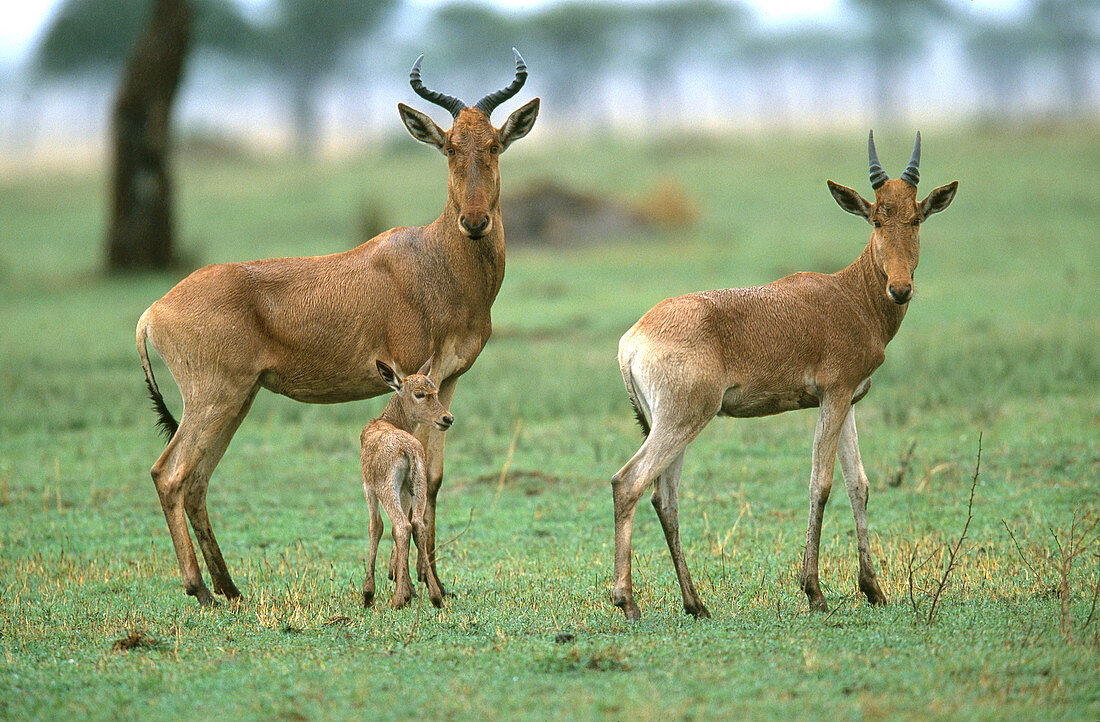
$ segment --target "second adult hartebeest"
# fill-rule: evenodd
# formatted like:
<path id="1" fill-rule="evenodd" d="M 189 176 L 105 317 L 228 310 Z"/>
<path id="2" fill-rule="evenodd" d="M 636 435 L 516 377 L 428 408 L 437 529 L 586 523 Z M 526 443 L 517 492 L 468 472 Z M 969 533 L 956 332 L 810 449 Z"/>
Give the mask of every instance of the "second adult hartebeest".
<path id="1" fill-rule="evenodd" d="M 677 492 L 687 446 L 715 416 L 756 417 L 807 407 L 820 407 L 812 451 L 809 522 L 800 582 L 813 610 L 828 609 L 819 585 L 818 560 L 823 509 L 830 494 L 837 452 L 855 518 L 859 563 L 859 587 L 873 605 L 885 603 L 871 560 L 866 523 L 868 483 L 859 453 L 853 407 L 869 390 L 872 374 L 884 360 L 885 347 L 897 331 L 913 292 L 913 275 L 919 256 L 919 225 L 931 215 L 947 208 L 956 193 L 957 181 L 935 189 L 921 202 L 915 195 L 919 178 L 920 134 L 908 167 L 899 179 L 890 180 L 879 164 L 872 134 L 869 138 L 870 180 L 876 196 L 871 204 L 854 190 L 828 181 L 829 190 L 843 210 L 864 217 L 873 226 L 870 241 L 856 261 L 835 274 L 797 273 L 764 286 L 702 292 L 665 300 L 646 313 L 620 340 L 618 360 L 626 388 L 646 438 L 640 449 L 614 477 L 615 556 L 612 598 L 630 621 L 641 617 L 633 595 L 631 573 L 631 536 L 636 505 L 649 484 L 657 483 L 651 499 L 664 531 L 681 589 L 685 611 L 697 617 L 710 616 L 694 588 L 679 539 Z"/>
<path id="2" fill-rule="evenodd" d="M 409 374 L 433 357 L 431 377 L 443 407 L 449 407 L 458 377 L 472 366 L 491 334 L 490 310 L 505 275 L 505 244 L 499 204 L 499 154 L 531 130 L 540 108 L 537 97 L 514 112 L 498 130 L 489 122 L 493 109 L 519 92 L 528 73 L 518 51 L 513 83 L 467 108 L 460 99 L 424 88 L 420 75 L 421 56 L 410 71 L 410 84 L 419 96 L 450 111 L 455 121 L 446 133 L 425 114 L 399 103 L 400 117 L 414 138 L 437 148 L 448 158 L 449 178 L 443 213 L 428 226 L 394 228 L 349 251 L 320 257 L 285 258 L 207 266 L 188 276 L 142 314 L 137 326 L 137 343 L 149 390 L 170 442 L 151 470 L 172 539 L 186 591 L 206 607 L 215 601 L 200 572 L 187 527 L 188 518 L 211 574 L 214 590 L 232 600 L 240 597 L 215 539 L 206 510 L 208 480 L 261 387 L 309 403 L 334 403 L 373 397 L 391 390 L 379 374 L 374 360 L 383 358 L 399 375 Z M 418 569 L 422 580 L 430 564 L 434 575 L 435 509 L 443 472 L 444 431 L 426 425 L 418 432 L 427 464 L 426 545 L 418 553 Z M 147 338 L 166 363 L 181 391 L 184 407 L 178 426 L 167 408 L 155 382 L 146 349 Z"/>

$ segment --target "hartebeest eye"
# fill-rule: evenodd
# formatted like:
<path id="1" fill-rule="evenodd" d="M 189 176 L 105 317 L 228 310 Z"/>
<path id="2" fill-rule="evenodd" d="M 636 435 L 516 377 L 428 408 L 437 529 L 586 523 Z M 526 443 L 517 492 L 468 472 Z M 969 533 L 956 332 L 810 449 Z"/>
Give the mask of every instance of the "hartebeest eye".
<path id="1" fill-rule="evenodd" d="M 456 150 L 454 146 L 449 146 L 446 148 L 446 152 L 449 157 L 452 157 L 456 155 Z"/>
<path id="2" fill-rule="evenodd" d="M 494 155 L 499 154 L 499 153 L 501 149 L 499 145 L 495 144 L 491 146 L 490 145 L 489 152 Z"/>
<path id="3" fill-rule="evenodd" d="M 872 223 L 875 228 L 880 228 L 882 227 L 882 223 L 879 219 L 876 219 L 872 220 Z"/>
<path id="4" fill-rule="evenodd" d="M 913 226 L 919 226 L 921 223 L 921 219 L 918 217 L 910 221 L 910 225 Z"/>
<path id="5" fill-rule="evenodd" d="M 423 399 L 427 396 L 426 395 L 423 391 L 418 391 L 414 393 L 415 398 L 419 399 Z"/>

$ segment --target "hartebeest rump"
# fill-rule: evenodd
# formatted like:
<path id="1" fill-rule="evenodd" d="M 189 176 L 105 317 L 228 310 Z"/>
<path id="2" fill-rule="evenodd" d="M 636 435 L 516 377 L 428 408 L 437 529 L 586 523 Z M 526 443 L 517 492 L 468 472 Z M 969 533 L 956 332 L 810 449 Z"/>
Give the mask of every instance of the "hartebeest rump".
<path id="1" fill-rule="evenodd" d="M 215 592 L 234 600 L 241 596 L 228 571 L 210 525 L 205 502 L 209 478 L 261 387 L 303 402 L 332 403 L 370 398 L 390 390 L 376 369 L 375 359 L 386 359 L 398 373 L 407 373 L 434 357 L 431 373 L 442 406 L 449 407 L 458 377 L 472 366 L 491 334 L 490 310 L 505 272 L 505 245 L 499 202 L 498 154 L 530 131 L 538 114 L 539 98 L 514 111 L 499 130 L 490 123 L 490 112 L 519 91 L 528 74 L 518 51 L 514 82 L 468 108 L 460 99 L 426 89 L 420 79 L 420 57 L 409 75 L 416 94 L 449 110 L 455 121 L 445 133 L 428 116 L 401 103 L 397 108 L 412 137 L 438 148 L 448 158 L 449 174 L 446 202 L 442 214 L 428 226 L 394 228 L 349 251 L 320 257 L 285 258 L 207 266 L 189 275 L 143 313 L 137 325 L 137 344 L 150 393 L 170 441 L 151 470 L 175 549 L 186 591 L 206 607 L 214 602 L 199 570 L 185 520 L 186 512 L 210 572 Z M 425 426 L 417 433 L 426 453 L 428 484 L 425 520 L 427 548 L 418 550 L 418 571 L 424 579 L 426 563 L 434 567 L 436 497 L 442 480 L 444 433 Z M 162 357 L 180 388 L 185 408 L 178 426 L 168 410 L 154 380 L 145 345 L 146 338 Z"/>
<path id="2" fill-rule="evenodd" d="M 620 340 L 618 358 L 624 383 L 646 437 L 640 449 L 612 479 L 615 523 L 615 563 L 612 596 L 629 621 L 641 617 L 633 595 L 631 575 L 631 536 L 636 505 L 648 485 L 657 483 L 651 499 L 664 531 L 682 593 L 685 612 L 701 618 L 710 616 L 694 588 L 679 539 L 677 493 L 686 447 L 715 416 L 756 417 L 807 407 L 821 407 L 813 443 L 808 530 L 800 582 L 812 610 L 828 609 L 819 585 L 818 561 L 822 516 L 832 485 L 834 463 L 839 449 L 842 472 L 855 517 L 859 562 L 859 586 L 872 604 L 885 604 L 871 560 L 866 523 L 868 484 L 859 453 L 853 407 L 869 390 L 872 372 L 884 361 L 885 346 L 897 332 L 913 290 L 913 274 L 919 257 L 919 223 L 948 206 L 956 193 L 957 182 L 937 188 L 918 203 L 915 190 L 919 178 L 920 134 L 910 162 L 900 179 L 890 181 L 879 165 L 872 134 L 869 138 L 870 177 L 876 198 L 871 204 L 854 190 L 828 181 L 830 192 L 844 211 L 865 217 L 873 226 L 870 241 L 856 261 L 835 274 L 797 273 L 764 286 L 703 292 L 664 300 L 644 315 Z"/>
<path id="3" fill-rule="evenodd" d="M 426 465 L 423 445 L 414 435 L 422 425 L 430 425 L 441 431 L 449 429 L 455 419 L 438 400 L 438 389 L 429 376 L 432 362 L 430 358 L 418 371 L 403 378 L 381 360 L 376 361 L 379 375 L 395 393 L 379 416 L 366 425 L 361 434 L 361 465 L 364 489 L 370 514 L 368 571 L 363 586 L 363 605 L 372 605 L 375 594 L 375 574 L 378 543 L 384 530 L 378 503 L 385 509 L 393 527 L 394 553 L 391 557 L 390 576 L 396 581 L 391 607 L 402 608 L 413 597 L 408 565 L 410 530 L 420 550 L 428 548 L 424 518 L 426 506 Z M 442 606 L 442 588 L 431 565 L 426 565 L 425 581 L 431 602 L 437 607 Z"/>

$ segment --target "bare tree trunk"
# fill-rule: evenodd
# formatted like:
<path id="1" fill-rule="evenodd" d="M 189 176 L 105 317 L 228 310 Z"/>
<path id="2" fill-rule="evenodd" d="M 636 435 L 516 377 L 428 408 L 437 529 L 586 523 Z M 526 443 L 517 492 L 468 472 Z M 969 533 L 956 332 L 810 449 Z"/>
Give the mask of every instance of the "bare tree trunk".
<path id="1" fill-rule="evenodd" d="M 174 262 L 171 184 L 168 163 L 170 113 L 188 48 L 191 14 L 187 0 L 155 0 L 153 13 L 132 51 L 115 106 L 112 121 L 113 147 L 112 211 L 108 240 L 108 269 L 112 272 L 168 268 Z"/>

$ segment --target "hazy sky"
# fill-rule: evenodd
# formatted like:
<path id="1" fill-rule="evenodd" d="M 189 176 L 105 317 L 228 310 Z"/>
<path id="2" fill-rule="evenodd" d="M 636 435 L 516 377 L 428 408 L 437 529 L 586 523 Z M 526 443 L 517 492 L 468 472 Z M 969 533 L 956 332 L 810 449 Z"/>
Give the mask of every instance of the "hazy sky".
<path id="1" fill-rule="evenodd" d="M 0 10 L 0 62 L 7 63 L 18 59 L 41 30 L 50 15 L 60 4 L 62 0 L 2 0 Z M 766 22 L 779 24 L 831 17 L 840 7 L 842 0 L 739 0 L 745 5 L 749 6 Z M 1024 4 L 1027 0 L 952 0 L 958 5 L 971 8 L 977 11 L 1012 12 Z M 491 4 L 518 8 L 549 4 L 556 0 L 492 0 Z M 440 4 L 448 0 L 412 0 L 413 4 L 428 7 Z M 260 7 L 267 4 L 266 0 L 239 0 L 240 4 Z M 636 0 L 642 2 L 653 0 Z"/>

